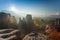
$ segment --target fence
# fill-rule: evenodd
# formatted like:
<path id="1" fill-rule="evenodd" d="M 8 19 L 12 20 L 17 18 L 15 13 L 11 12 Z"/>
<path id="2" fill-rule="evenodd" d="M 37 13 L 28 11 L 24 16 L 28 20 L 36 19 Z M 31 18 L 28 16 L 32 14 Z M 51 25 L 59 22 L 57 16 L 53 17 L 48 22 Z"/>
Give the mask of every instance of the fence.
<path id="1" fill-rule="evenodd" d="M 0 32 L 0 40 L 18 40 L 17 35 L 17 34 L 19 30 L 7 29 L 1 29 Z"/>

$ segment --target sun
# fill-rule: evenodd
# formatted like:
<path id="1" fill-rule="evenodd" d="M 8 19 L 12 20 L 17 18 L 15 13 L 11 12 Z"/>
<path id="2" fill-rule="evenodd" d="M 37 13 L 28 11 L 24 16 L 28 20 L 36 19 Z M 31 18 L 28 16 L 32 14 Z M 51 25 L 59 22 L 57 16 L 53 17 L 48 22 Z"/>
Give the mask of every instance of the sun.
<path id="1" fill-rule="evenodd" d="M 10 6 L 9 11 L 10 11 L 18 15 L 24 16 L 25 14 L 25 12 L 23 10 L 19 9 L 15 6 Z"/>
<path id="2" fill-rule="evenodd" d="M 20 7 L 19 9 L 15 6 L 10 6 L 9 11 L 10 11 L 18 15 L 25 16 L 26 14 L 30 14 L 28 10 L 23 8 L 21 9 Z"/>
<path id="3" fill-rule="evenodd" d="M 10 8 L 10 12 L 11 11 L 15 12 L 16 10 L 15 6 L 11 6 Z"/>
<path id="4" fill-rule="evenodd" d="M 9 12 L 10 11 L 14 13 L 19 14 L 19 10 L 15 7 L 17 6 L 10 6 Z"/>

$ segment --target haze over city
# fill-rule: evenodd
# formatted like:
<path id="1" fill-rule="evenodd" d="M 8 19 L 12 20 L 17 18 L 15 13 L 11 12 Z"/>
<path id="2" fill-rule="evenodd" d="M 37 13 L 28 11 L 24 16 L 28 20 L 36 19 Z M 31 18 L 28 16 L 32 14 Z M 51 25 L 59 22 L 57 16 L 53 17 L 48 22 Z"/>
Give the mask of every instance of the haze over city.
<path id="1" fill-rule="evenodd" d="M 60 0 L 0 0 L 0 40 L 60 40 Z"/>
<path id="2" fill-rule="evenodd" d="M 46 14 L 51 15 L 57 15 L 58 14 L 59 16 L 60 8 L 60 0 L 0 0 L 0 11 L 4 11 L 13 12 L 10 14 L 17 16 L 17 15 L 20 16 L 25 16 L 26 14 L 30 14 L 35 17 L 46 16 L 48 15 Z"/>

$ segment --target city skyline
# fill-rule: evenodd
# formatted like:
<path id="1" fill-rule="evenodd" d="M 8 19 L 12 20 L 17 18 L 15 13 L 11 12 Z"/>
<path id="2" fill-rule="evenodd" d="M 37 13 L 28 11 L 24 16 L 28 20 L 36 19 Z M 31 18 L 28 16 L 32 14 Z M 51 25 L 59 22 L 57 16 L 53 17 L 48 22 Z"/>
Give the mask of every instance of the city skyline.
<path id="1" fill-rule="evenodd" d="M 55 15 L 59 14 L 60 10 L 60 0 L 0 0 L 0 11 L 8 11 L 13 12 L 13 15 L 17 16 L 17 15 L 21 16 L 19 15 L 24 16 L 27 14 L 30 14 L 35 17 L 40 17 L 40 15 L 46 16 L 51 15 Z"/>

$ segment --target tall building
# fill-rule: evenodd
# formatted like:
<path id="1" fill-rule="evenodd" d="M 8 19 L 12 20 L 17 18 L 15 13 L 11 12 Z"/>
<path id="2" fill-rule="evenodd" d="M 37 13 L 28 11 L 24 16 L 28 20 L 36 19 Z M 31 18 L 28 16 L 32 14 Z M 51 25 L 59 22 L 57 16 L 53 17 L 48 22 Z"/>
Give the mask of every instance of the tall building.
<path id="1" fill-rule="evenodd" d="M 33 15 L 27 14 L 26 19 L 27 31 L 29 33 L 33 31 L 34 31 L 33 23 L 32 16 Z M 31 29 L 31 30 L 30 31 L 30 29 Z"/>
<path id="2" fill-rule="evenodd" d="M 11 16 L 10 21 L 12 23 L 16 23 L 16 19 L 15 16 Z"/>
<path id="3" fill-rule="evenodd" d="M 26 18 L 26 22 L 29 23 L 33 22 L 32 21 L 32 15 L 28 14 L 27 14 Z"/>
<path id="4" fill-rule="evenodd" d="M 8 27 L 9 20 L 10 16 L 11 15 L 4 12 L 0 12 L 0 25 L 1 27 L 0 28 L 4 28 Z"/>
<path id="5" fill-rule="evenodd" d="M 15 17 L 16 16 L 11 16 L 10 21 L 10 28 L 17 28 L 17 21 Z"/>
<path id="6" fill-rule="evenodd" d="M 55 21 L 55 25 L 60 25 L 60 18 L 57 18 Z"/>

